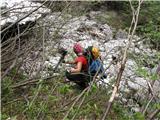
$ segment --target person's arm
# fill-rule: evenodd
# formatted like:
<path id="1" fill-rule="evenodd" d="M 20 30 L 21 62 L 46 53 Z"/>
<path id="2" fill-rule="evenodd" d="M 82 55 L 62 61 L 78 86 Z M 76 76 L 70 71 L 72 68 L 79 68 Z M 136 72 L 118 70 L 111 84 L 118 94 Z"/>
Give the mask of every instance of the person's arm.
<path id="1" fill-rule="evenodd" d="M 82 62 L 78 62 L 75 68 L 71 68 L 70 72 L 75 73 L 76 72 L 80 72 L 82 68 Z"/>
<path id="2" fill-rule="evenodd" d="M 67 61 L 64 63 L 69 64 L 75 64 L 77 62 L 73 61 Z"/>

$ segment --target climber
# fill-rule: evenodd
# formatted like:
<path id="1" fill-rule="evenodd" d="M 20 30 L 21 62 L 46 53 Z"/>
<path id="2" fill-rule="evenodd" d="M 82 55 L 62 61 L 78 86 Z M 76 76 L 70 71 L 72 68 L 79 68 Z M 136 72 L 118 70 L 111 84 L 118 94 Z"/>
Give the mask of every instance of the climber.
<path id="1" fill-rule="evenodd" d="M 79 85 L 80 87 L 84 88 L 88 86 L 88 81 L 90 78 L 91 77 L 87 74 L 88 66 L 87 60 L 83 54 L 83 50 L 84 50 L 80 44 L 76 43 L 75 45 L 74 43 L 73 49 L 75 53 L 77 56 L 74 61 L 66 62 L 64 63 L 71 64 L 75 64 L 75 66 L 69 70 L 66 71 L 66 78 L 70 81 L 72 81 Z"/>

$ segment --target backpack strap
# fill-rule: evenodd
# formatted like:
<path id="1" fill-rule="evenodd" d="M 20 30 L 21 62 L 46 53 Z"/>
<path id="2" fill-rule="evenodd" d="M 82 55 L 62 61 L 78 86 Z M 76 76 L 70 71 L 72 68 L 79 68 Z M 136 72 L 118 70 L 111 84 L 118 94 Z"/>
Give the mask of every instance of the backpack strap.
<path id="1" fill-rule="evenodd" d="M 87 53 L 87 57 L 88 63 L 90 66 L 92 62 L 94 57 L 93 58 L 92 50 L 93 46 L 90 46 L 86 49 Z"/>

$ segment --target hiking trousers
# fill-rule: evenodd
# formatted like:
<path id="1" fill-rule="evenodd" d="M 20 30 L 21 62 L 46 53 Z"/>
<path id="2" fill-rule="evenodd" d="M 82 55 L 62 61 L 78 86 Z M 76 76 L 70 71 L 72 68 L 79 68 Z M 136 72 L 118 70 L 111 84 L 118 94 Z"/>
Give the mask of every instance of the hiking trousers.
<path id="1" fill-rule="evenodd" d="M 88 84 L 91 80 L 92 82 L 92 79 L 94 78 L 86 73 L 81 72 L 83 73 L 71 73 L 67 71 L 66 72 L 65 74 L 68 80 L 69 79 L 71 81 L 72 81 L 77 84 L 81 87 L 85 88 L 86 87 L 90 84 Z"/>

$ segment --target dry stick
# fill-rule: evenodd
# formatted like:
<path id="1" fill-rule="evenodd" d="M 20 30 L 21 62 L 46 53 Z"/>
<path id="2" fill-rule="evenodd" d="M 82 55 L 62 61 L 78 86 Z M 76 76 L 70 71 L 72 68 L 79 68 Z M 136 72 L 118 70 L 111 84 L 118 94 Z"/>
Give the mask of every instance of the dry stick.
<path id="1" fill-rule="evenodd" d="M 20 97 L 22 98 L 18 98 L 12 101 L 10 101 L 6 103 L 2 104 L 5 106 L 9 104 L 11 104 L 15 102 L 23 100 L 25 98 Z M 32 98 L 34 96 L 28 96 L 28 98 Z"/>
<path id="2" fill-rule="evenodd" d="M 47 0 L 45 1 L 44 1 L 42 5 L 32 11 L 26 15 L 15 22 L 13 23 L 9 26 L 1 31 L 0 33 L 4 32 L 10 28 L 14 25 L 21 21 L 30 15 L 34 12 L 36 11 L 44 5 Z"/>
<path id="3" fill-rule="evenodd" d="M 121 80 L 122 74 L 125 68 L 125 66 L 127 59 L 127 52 L 129 48 L 132 41 L 132 38 L 135 32 L 138 20 L 139 10 L 140 12 L 140 7 L 141 3 L 140 0 L 139 1 L 139 5 L 137 9 L 137 14 L 134 10 L 133 12 L 133 16 L 132 21 L 129 31 L 129 32 L 128 36 L 129 42 L 125 49 L 125 51 L 123 57 L 123 58 L 120 69 L 119 70 L 116 80 L 116 83 L 112 92 L 112 94 L 108 102 L 108 105 L 106 110 L 103 116 L 102 120 L 106 120 L 105 119 L 108 114 L 110 110 L 115 97 L 117 92 L 118 92 L 118 88 Z M 130 35 L 130 31 L 132 27 L 133 23 L 134 21 L 134 26 L 132 31 L 131 32 L 131 36 L 129 36 Z"/>
<path id="4" fill-rule="evenodd" d="M 8 73 L 15 65 L 18 58 L 21 54 L 22 54 L 24 53 L 20 53 L 20 35 L 19 33 L 17 37 L 19 40 L 19 49 L 18 47 L 16 58 L 13 58 L 9 59 L 9 61 L 8 62 L 14 59 L 15 59 L 12 64 L 5 72 L 2 76 L 2 81 L 3 79 Z M 5 62 L 7 62 L 6 60 Z M 3 63 L 4 63 L 4 62 L 3 61 Z"/>
<path id="5" fill-rule="evenodd" d="M 38 95 L 42 87 L 42 80 L 41 82 L 40 80 L 39 85 L 35 94 L 35 95 L 32 100 L 29 104 L 29 106 L 21 113 L 23 114 L 28 110 L 30 109 L 36 99 L 37 97 L 38 99 Z"/>
<path id="6" fill-rule="evenodd" d="M 149 81 L 146 80 L 148 87 L 149 94 L 150 92 L 152 96 L 154 96 L 153 89 L 153 88 Z"/>
<path id="7" fill-rule="evenodd" d="M 43 51 L 43 56 L 42 54 L 43 60 L 43 64 L 45 60 L 45 52 L 44 48 L 45 40 L 45 27 L 43 27 L 43 45 L 42 43 Z"/>
<path id="8" fill-rule="evenodd" d="M 27 8 L 31 8 L 32 7 L 32 8 L 37 7 L 39 6 L 29 6 L 22 7 L 14 8 L 14 6 L 12 7 L 11 8 L 7 10 L 0 14 L 3 15 L 9 12 L 19 9 Z M 43 7 L 42 6 L 42 8 L 43 8 Z M 45 7 L 44 6 L 44 8 L 45 8 Z"/>
<path id="9" fill-rule="evenodd" d="M 149 94 L 153 95 L 152 96 L 146 106 L 142 113 L 143 113 L 144 116 L 146 112 L 148 107 L 153 99 L 159 96 L 155 96 L 157 95 L 153 93 L 153 88 L 150 83 L 146 80 L 148 87 Z"/>
<path id="10" fill-rule="evenodd" d="M 73 119 L 75 118 L 77 113 L 85 99 L 85 95 L 84 95 L 79 105 L 77 110 L 76 111 L 76 112 L 72 118 L 71 120 L 75 120 Z"/>
<path id="11" fill-rule="evenodd" d="M 31 66 L 29 71 L 28 74 L 30 77 L 33 72 L 34 70 L 35 67 L 36 69 L 36 62 L 34 62 Z"/>
<path id="12" fill-rule="evenodd" d="M 54 75 L 52 76 L 51 76 L 43 78 L 32 78 L 25 81 L 22 82 L 24 83 L 19 83 L 19 84 L 11 86 L 11 88 L 14 88 L 12 89 L 20 87 L 33 83 L 38 82 L 40 80 L 47 80 L 55 77 L 59 75 Z"/>
<path id="13" fill-rule="evenodd" d="M 25 28 L 25 30 L 24 29 L 22 33 L 20 33 L 19 35 L 17 35 L 11 38 L 11 37 L 2 43 L 2 47 L 8 44 L 8 43 L 10 43 L 10 41 L 17 39 L 18 37 L 21 37 L 22 35 L 26 35 L 28 33 L 27 31 L 33 28 L 33 27 L 30 27 L 30 24 Z M 29 27 L 30 27 L 30 28 Z M 28 28 L 29 28 L 29 29 Z M 26 32 L 27 32 L 27 33 Z"/>
<path id="14" fill-rule="evenodd" d="M 160 114 L 160 109 L 157 109 L 149 115 L 147 119 L 148 120 L 152 120 L 156 117 L 159 112 Z"/>
<path id="15" fill-rule="evenodd" d="M 66 114 L 63 119 L 64 120 L 68 117 L 68 115 L 75 105 L 85 92 L 89 87 L 88 87 L 84 89 L 74 102 Z"/>
<path id="16" fill-rule="evenodd" d="M 20 36 L 24 34 L 25 31 L 27 31 L 27 27 L 24 32 L 22 34 L 18 34 L 15 38 L 15 39 L 19 38 L 19 40 L 20 40 Z M 16 60 L 14 62 L 10 67 L 10 69 L 14 67 Z M 20 53 L 20 54 L 16 56 L 18 57 L 22 54 L 24 53 Z M 19 45 L 19 50 L 20 48 L 20 43 Z M 9 60 L 15 59 L 13 58 Z M 19 30 L 19 29 L 18 28 L 18 30 Z M 31 48 L 32 48 L 32 47 L 31 46 Z M 9 69 L 8 68 L 8 70 L 9 70 Z M 8 72 L 7 71 L 7 73 L 8 73 Z M 19 42 L 20 42 L 20 41 L 19 41 Z"/>
<path id="17" fill-rule="evenodd" d="M 8 44 L 10 45 L 8 45 L 4 48 L 2 50 L 3 55 L 1 56 L 5 56 L 7 53 L 8 52 L 13 51 L 16 45 L 16 39 L 15 39 Z M 8 51 L 5 53 L 4 55 L 4 51 Z M 1 46 L 1 48 L 2 48 L 2 47 Z"/>
<path id="18" fill-rule="evenodd" d="M 15 9 L 21 9 L 25 7 L 13 8 L 16 6 L 20 4 L 20 3 L 17 4 L 15 4 L 7 10 L 1 13 L 1 15 L 6 14 L 6 13 Z M 31 7 L 31 6 L 30 5 L 30 7 Z"/>
<path id="19" fill-rule="evenodd" d="M 73 98 L 74 99 L 70 99 L 72 100 L 67 103 L 63 105 L 63 108 L 67 106 L 73 102 L 77 97 L 77 96 Z"/>
<path id="20" fill-rule="evenodd" d="M 16 36 L 10 39 L 9 39 L 2 43 L 2 47 L 8 43 L 13 40 L 16 42 L 16 38 L 17 39 L 21 36 L 29 33 L 25 33 L 29 27 L 29 26 L 22 32 L 24 33 L 19 34 Z M 6 55 L 11 51 L 9 51 L 5 53 L 3 51 L 5 51 L 5 47 L 4 49 L 2 49 L 2 56 Z M 14 59 L 15 58 L 11 58 L 9 59 L 4 61 L 1 63 L 6 63 L 8 60 L 8 62 Z"/>
<path id="21" fill-rule="evenodd" d="M 152 100 L 153 100 L 154 96 L 153 95 L 147 104 L 143 112 L 143 115 L 145 115 L 145 111 L 146 112 L 148 107 Z"/>
<path id="22" fill-rule="evenodd" d="M 96 80 L 96 78 L 100 70 L 101 66 L 100 65 L 96 73 L 93 78 L 93 80 L 88 88 L 86 93 L 89 93 L 93 84 Z M 72 120 L 74 119 L 77 113 L 84 101 L 86 97 L 85 95 L 84 95 L 78 107 L 77 111 L 73 117 L 72 116 Z"/>
<path id="23" fill-rule="evenodd" d="M 19 37 L 18 37 L 18 40 L 19 40 L 18 53 L 20 51 L 20 48 L 21 46 L 20 46 L 20 36 L 19 36 L 20 35 L 20 31 L 19 31 L 19 24 L 17 25 L 18 26 L 18 35 Z M 15 46 L 16 46 L 16 40 L 15 40 Z M 16 59 L 18 60 L 18 54 Z M 14 48 L 13 49 L 14 49 Z M 17 72 L 17 71 L 16 71 Z M 17 73 L 16 74 L 17 74 Z"/>
<path id="24" fill-rule="evenodd" d="M 7 75 L 10 70 L 16 65 L 16 61 L 18 60 L 18 56 L 20 51 L 20 39 L 19 35 L 20 33 L 19 28 L 19 24 L 17 25 L 18 29 L 18 43 L 19 41 L 18 49 L 16 54 L 17 54 L 15 59 L 11 66 L 6 70 L 2 76 L 1 80 L 2 78 L 2 81 L 5 76 L 6 75 Z"/>
<path id="25" fill-rule="evenodd" d="M 8 70 L 5 72 L 8 73 L 7 71 L 14 67 L 14 66 L 16 62 L 16 60 L 15 60 Z M 27 29 L 26 27 L 26 30 L 21 34 L 17 34 L 19 35 L 14 38 L 19 38 L 22 34 L 23 36 L 23 34 Z M 6 74 L 5 74 L 1 77 L 3 78 Z"/>
<path id="26" fill-rule="evenodd" d="M 44 69 L 44 65 L 43 67 L 45 60 L 45 56 L 44 47 L 45 41 L 44 43 L 45 39 L 45 27 L 43 27 L 42 41 L 43 44 L 42 45 L 43 50 L 42 53 L 42 61 L 40 65 L 41 66 L 37 72 L 36 75 L 36 77 L 38 73 L 39 75 L 40 71 L 42 71 Z"/>
<path id="27" fill-rule="evenodd" d="M 49 100 L 48 101 L 49 97 L 47 97 L 47 99 L 43 102 L 41 103 L 44 103 L 40 106 L 44 106 L 47 105 Z M 57 84 L 53 87 L 52 88 L 50 92 L 51 95 L 56 88 L 57 88 L 58 84 Z M 42 120 L 44 119 L 45 115 L 46 114 L 42 114 L 41 117 Z M 39 114 L 38 112 L 37 118 L 38 118 L 41 112 L 42 112 L 40 108 Z"/>
<path id="28" fill-rule="evenodd" d="M 13 80 L 21 66 L 21 65 L 24 61 L 25 56 L 21 58 L 23 59 L 22 60 L 19 65 L 15 75 L 12 79 Z M 24 51 L 27 50 L 28 47 L 26 46 L 24 50 Z M 26 51 L 27 52 L 23 52 L 26 54 L 30 53 Z M 31 46 L 31 48 L 32 48 L 32 47 Z"/>
<path id="29" fill-rule="evenodd" d="M 36 43 L 35 44 L 31 44 L 31 46 L 29 46 L 29 48 L 26 45 L 24 50 L 24 53 L 21 53 L 24 54 L 24 56 L 22 57 L 22 61 L 24 61 L 24 58 L 26 58 L 25 55 L 27 56 L 29 54 L 31 49 L 33 49 L 34 46 L 36 46 Z M 39 39 L 37 41 L 34 41 L 37 42 Z M 23 63 L 23 62 L 20 62 Z M 24 54 L 25 53 L 25 54 Z"/>

